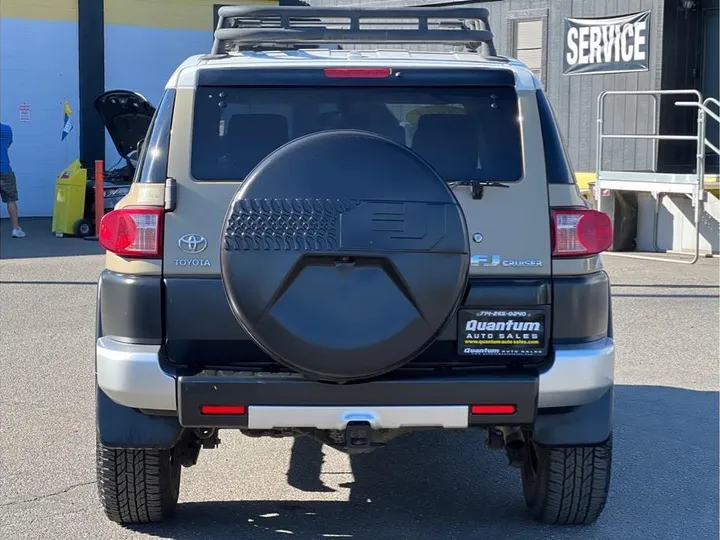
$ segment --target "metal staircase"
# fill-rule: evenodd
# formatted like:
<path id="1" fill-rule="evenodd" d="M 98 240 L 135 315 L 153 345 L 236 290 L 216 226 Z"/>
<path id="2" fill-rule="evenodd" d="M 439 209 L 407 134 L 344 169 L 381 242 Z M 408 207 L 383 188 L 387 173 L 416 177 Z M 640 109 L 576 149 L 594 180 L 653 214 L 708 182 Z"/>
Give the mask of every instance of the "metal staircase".
<path id="1" fill-rule="evenodd" d="M 651 193 L 655 200 L 653 223 L 653 245 L 656 252 L 663 252 L 658 247 L 658 226 L 660 210 L 664 196 L 671 194 L 683 194 L 691 199 L 694 210 L 693 226 L 694 244 L 693 254 L 691 260 L 686 260 L 611 252 L 607 252 L 608 255 L 647 260 L 668 262 L 680 264 L 694 264 L 700 259 L 700 228 L 704 205 L 707 199 L 705 188 L 705 170 L 706 148 L 720 156 L 720 151 L 707 137 L 707 121 L 708 117 L 720 124 L 720 116 L 709 107 L 713 105 L 720 110 L 720 102 L 714 98 L 703 99 L 701 93 L 696 90 L 661 90 L 659 91 L 605 91 L 598 96 L 597 107 L 596 189 L 598 194 L 597 200 L 598 210 L 602 211 L 603 190 L 629 191 Z M 696 141 L 696 161 L 695 172 L 687 174 L 603 170 L 603 155 L 605 141 L 615 139 L 653 140 L 653 152 L 657 155 L 657 140 Z M 604 111 L 607 96 L 648 96 L 652 98 L 653 107 L 652 134 L 607 134 L 604 129 Z M 683 101 L 675 101 L 674 106 L 697 108 L 697 130 L 695 135 L 661 135 L 657 133 L 656 124 L 658 99 L 662 96 L 677 96 L 687 98 Z M 695 98 L 687 101 L 688 97 Z"/>

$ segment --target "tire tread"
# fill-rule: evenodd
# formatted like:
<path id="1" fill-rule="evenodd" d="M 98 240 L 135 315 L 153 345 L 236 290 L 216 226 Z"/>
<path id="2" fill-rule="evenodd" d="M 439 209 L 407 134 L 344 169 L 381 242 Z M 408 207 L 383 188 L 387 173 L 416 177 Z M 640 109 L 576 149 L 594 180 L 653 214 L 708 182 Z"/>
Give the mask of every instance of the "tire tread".
<path id="1" fill-rule="evenodd" d="M 604 509 L 609 491 L 612 453 L 612 437 L 607 442 L 601 445 L 589 447 L 549 448 L 538 448 L 538 474 L 534 485 L 530 488 L 526 487 L 526 499 L 536 518 L 545 523 L 569 525 L 587 525 L 595 522 Z M 533 493 L 528 499 L 527 491 Z M 529 481 L 524 477 L 524 483 Z"/>
<path id="2" fill-rule="evenodd" d="M 105 514 L 110 520 L 122 524 L 139 524 L 163 521 L 173 513 L 177 502 L 178 492 L 173 476 L 180 473 L 179 467 L 172 468 L 169 450 L 119 449 L 107 448 L 98 442 L 97 447 L 97 485 L 99 498 Z"/>

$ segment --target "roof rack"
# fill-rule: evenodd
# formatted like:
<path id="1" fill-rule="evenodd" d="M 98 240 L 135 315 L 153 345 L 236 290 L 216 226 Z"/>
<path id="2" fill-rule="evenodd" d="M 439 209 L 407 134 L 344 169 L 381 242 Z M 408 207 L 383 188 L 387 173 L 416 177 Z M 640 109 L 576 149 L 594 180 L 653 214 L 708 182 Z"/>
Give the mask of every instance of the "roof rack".
<path id="1" fill-rule="evenodd" d="M 497 56 L 489 23 L 488 9 L 472 7 L 415 7 L 388 9 L 381 9 L 326 7 L 322 8 L 294 6 L 225 6 L 218 9 L 219 21 L 215 32 L 211 55 L 224 55 L 231 51 L 282 48 L 314 47 L 320 44 L 391 44 L 410 43 L 463 45 L 466 50 L 475 51 L 487 57 Z"/>

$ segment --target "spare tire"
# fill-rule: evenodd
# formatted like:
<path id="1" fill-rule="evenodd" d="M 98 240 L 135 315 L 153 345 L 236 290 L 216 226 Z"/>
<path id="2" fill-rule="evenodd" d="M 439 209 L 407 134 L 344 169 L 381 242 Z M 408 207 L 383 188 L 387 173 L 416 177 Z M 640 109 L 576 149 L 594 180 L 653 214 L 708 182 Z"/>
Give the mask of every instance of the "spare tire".
<path id="1" fill-rule="evenodd" d="M 233 199 L 226 216 L 221 253 L 221 274 L 231 309 L 241 325 L 266 353 L 282 364 L 315 380 L 342 382 L 376 377 L 409 362 L 435 339 L 452 316 L 466 288 L 469 265 L 469 242 L 463 212 L 449 187 L 429 164 L 408 148 L 382 136 L 360 131 L 317 132 L 294 140 L 269 155 L 250 173 Z"/>

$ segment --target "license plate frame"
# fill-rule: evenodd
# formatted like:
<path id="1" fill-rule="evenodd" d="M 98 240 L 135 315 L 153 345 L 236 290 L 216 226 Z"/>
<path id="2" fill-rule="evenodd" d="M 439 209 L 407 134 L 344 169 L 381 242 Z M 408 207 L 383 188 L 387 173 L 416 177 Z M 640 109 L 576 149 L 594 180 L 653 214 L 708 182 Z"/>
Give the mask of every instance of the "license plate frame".
<path id="1" fill-rule="evenodd" d="M 464 357 L 473 356 L 495 356 L 537 358 L 547 356 L 549 347 L 550 307 L 535 306 L 531 308 L 519 307 L 468 308 L 459 309 L 457 317 L 457 354 Z M 510 324 L 510 330 L 505 329 Z"/>

